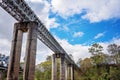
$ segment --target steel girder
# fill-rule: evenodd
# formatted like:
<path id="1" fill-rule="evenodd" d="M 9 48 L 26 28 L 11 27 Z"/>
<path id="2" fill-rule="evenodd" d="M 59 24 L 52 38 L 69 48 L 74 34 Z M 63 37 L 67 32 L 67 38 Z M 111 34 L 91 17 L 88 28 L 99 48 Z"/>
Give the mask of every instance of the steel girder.
<path id="1" fill-rule="evenodd" d="M 59 44 L 55 39 L 46 28 L 44 25 L 39 19 L 28 5 L 24 0 L 0 0 L 0 6 L 5 10 L 18 21 L 21 22 L 25 22 L 34 21 L 38 23 L 38 38 L 47 46 L 54 52 L 57 53 L 65 54 L 66 59 L 67 59 L 70 64 L 75 64 L 74 62 L 65 51 Z"/>

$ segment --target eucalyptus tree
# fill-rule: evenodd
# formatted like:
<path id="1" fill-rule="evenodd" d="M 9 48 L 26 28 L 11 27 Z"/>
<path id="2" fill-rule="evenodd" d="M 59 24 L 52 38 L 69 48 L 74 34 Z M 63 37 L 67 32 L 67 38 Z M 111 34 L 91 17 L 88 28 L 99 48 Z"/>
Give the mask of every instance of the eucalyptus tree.
<path id="1" fill-rule="evenodd" d="M 114 61 L 116 64 L 120 63 L 120 45 L 114 44 L 110 44 L 109 46 L 108 44 L 107 50 L 112 56 Z"/>
<path id="2" fill-rule="evenodd" d="M 97 43 L 94 44 L 88 49 L 89 51 L 92 55 L 93 62 L 96 66 L 97 65 L 103 62 L 103 56 L 102 58 L 103 52 L 103 47 Z"/>

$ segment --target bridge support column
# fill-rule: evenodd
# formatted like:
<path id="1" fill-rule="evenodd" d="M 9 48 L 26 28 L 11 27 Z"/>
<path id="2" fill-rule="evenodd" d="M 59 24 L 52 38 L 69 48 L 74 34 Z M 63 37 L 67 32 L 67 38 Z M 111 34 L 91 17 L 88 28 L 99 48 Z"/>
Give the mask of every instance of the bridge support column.
<path id="1" fill-rule="evenodd" d="M 28 25 L 28 34 L 27 39 L 26 52 L 25 59 L 24 74 L 24 78 L 22 79 L 27 80 L 34 80 L 35 68 L 36 53 L 37 45 L 37 32 L 36 34 L 37 30 L 36 32 L 37 28 L 37 23 L 33 22 L 30 22 Z"/>
<path id="2" fill-rule="evenodd" d="M 68 80 L 68 76 L 69 72 L 68 68 L 68 64 L 66 64 L 65 69 L 65 80 Z"/>
<path id="3" fill-rule="evenodd" d="M 27 32 L 28 30 L 28 38 L 26 52 L 25 66 L 24 73 L 25 77 L 24 80 L 34 80 L 35 64 L 36 52 L 37 36 L 36 29 L 37 31 L 37 23 L 33 22 L 23 22 L 19 23 L 16 23 L 14 26 L 13 38 L 12 43 L 10 55 L 10 60 L 8 68 L 7 79 L 8 80 L 19 80 L 19 74 L 20 62 L 21 50 L 22 44 L 23 32 Z"/>
<path id="4" fill-rule="evenodd" d="M 71 64 L 70 68 L 71 66 L 71 80 L 74 80 L 74 65 Z"/>
<path id="5" fill-rule="evenodd" d="M 65 80 L 65 54 L 60 54 L 60 80 Z"/>
<path id="6" fill-rule="evenodd" d="M 17 22 L 14 26 L 13 38 L 12 43 L 10 55 L 10 60 L 8 68 L 7 79 L 8 80 L 19 80 L 19 73 L 20 63 L 21 49 L 22 45 L 23 31 L 22 32 L 21 27 L 24 26 L 18 23 Z"/>
<path id="7" fill-rule="evenodd" d="M 56 55 L 54 53 L 52 56 L 52 80 L 57 80 L 57 68 Z"/>

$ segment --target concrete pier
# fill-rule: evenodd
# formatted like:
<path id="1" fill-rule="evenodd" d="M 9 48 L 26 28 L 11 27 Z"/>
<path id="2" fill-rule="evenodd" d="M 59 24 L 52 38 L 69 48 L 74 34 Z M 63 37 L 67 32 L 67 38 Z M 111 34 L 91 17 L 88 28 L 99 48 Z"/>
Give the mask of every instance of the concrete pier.
<path id="1" fill-rule="evenodd" d="M 10 60 L 8 68 L 7 79 L 8 80 L 19 80 L 19 72 L 20 62 L 21 50 L 22 44 L 23 32 L 21 28 L 23 28 L 21 27 L 25 25 L 23 25 L 18 23 L 17 22 L 14 26 L 13 38 L 12 43 L 10 55 Z"/>
<path id="2" fill-rule="evenodd" d="M 68 71 L 69 72 L 68 68 L 68 64 L 66 62 L 65 67 L 65 80 L 68 80 L 68 75 L 69 75 Z"/>
<path id="3" fill-rule="evenodd" d="M 57 80 L 57 63 L 56 59 L 57 59 L 55 54 L 53 54 L 52 57 L 52 80 Z"/>
<path id="4" fill-rule="evenodd" d="M 19 80 L 19 74 L 20 62 L 21 52 L 22 44 L 23 34 L 24 32 L 28 32 L 28 35 L 26 49 L 25 61 L 24 72 L 24 78 L 22 79 L 27 80 L 34 80 L 35 68 L 36 53 L 37 43 L 37 28 L 38 26 L 36 22 L 22 22 L 20 23 L 16 23 L 14 26 L 13 38 L 11 47 L 10 58 L 9 66 L 8 67 L 7 80 Z"/>
<path id="5" fill-rule="evenodd" d="M 57 54 L 53 54 L 52 57 L 52 80 L 57 80 L 58 79 L 57 76 L 57 60 L 55 59 L 60 58 L 60 80 L 68 80 L 70 76 L 70 80 L 74 80 L 74 65 L 68 63 L 65 58 L 65 54 L 59 53 L 55 53 Z M 71 73 L 70 74 L 70 72 L 71 72 Z"/>
<path id="6" fill-rule="evenodd" d="M 65 55 L 64 54 L 60 54 L 60 80 L 65 80 Z"/>
<path id="7" fill-rule="evenodd" d="M 31 22 L 29 23 L 28 24 L 28 33 L 27 40 L 26 51 L 25 60 L 24 71 L 24 75 L 23 73 L 24 78 L 22 79 L 27 80 L 34 80 L 35 68 L 36 55 L 37 45 L 37 30 L 36 32 L 37 28 L 37 23 Z"/>
<path id="8" fill-rule="evenodd" d="M 71 80 L 74 80 L 74 65 L 71 64 L 70 68 L 71 66 Z"/>

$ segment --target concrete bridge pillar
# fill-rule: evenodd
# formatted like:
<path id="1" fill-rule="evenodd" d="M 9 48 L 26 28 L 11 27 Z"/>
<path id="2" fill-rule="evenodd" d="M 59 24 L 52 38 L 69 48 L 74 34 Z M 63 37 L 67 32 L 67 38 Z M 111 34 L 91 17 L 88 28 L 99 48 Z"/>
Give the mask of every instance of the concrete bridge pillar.
<path id="1" fill-rule="evenodd" d="M 59 58 L 60 58 L 60 80 L 65 80 L 66 79 L 65 70 L 65 54 L 59 53 L 55 53 L 57 54 L 53 54 L 52 57 L 52 80 L 57 80 L 57 63 L 56 59 Z"/>
<path id="2" fill-rule="evenodd" d="M 74 65 L 72 64 L 68 64 L 66 60 L 65 59 L 65 54 L 60 53 L 62 54 L 58 53 L 55 53 L 57 54 L 53 54 L 52 57 L 52 80 L 57 80 L 57 63 L 56 59 L 59 58 L 60 58 L 60 80 L 68 80 L 69 78 L 70 77 L 70 80 L 74 80 Z M 71 73 L 70 74 L 70 72 L 71 72 Z M 71 75 L 71 78 L 70 76 Z"/>
<path id="3" fill-rule="evenodd" d="M 13 38 L 12 43 L 10 55 L 10 60 L 8 68 L 7 79 L 8 80 L 19 80 L 19 72 L 20 62 L 21 50 L 22 44 L 23 32 L 21 28 L 23 27 L 21 26 L 25 26 L 18 23 L 17 22 L 14 26 Z"/>
<path id="4" fill-rule="evenodd" d="M 37 26 L 38 28 L 37 23 L 33 22 L 30 22 L 28 25 L 28 34 L 27 38 L 26 53 L 25 58 L 24 73 L 23 74 L 24 78 L 22 79 L 27 80 L 34 80 L 35 68 L 36 53 L 37 45 Z"/>
<path id="5" fill-rule="evenodd" d="M 37 30 L 36 32 L 37 28 L 37 23 L 35 22 L 23 22 L 19 23 L 16 23 L 14 26 L 13 38 L 12 43 L 10 55 L 10 60 L 8 68 L 7 79 L 8 80 L 19 80 L 19 74 L 20 62 L 21 50 L 22 44 L 23 32 L 27 32 L 28 31 L 27 47 L 26 50 L 25 63 L 24 76 L 25 74 L 24 79 L 25 80 L 34 80 L 35 64 L 36 49 L 37 41 L 37 32 L 36 34 Z"/>
<path id="6" fill-rule="evenodd" d="M 67 63 L 66 62 L 65 69 L 65 80 L 68 80 L 69 75 L 68 77 L 69 73 L 69 68 Z"/>
<path id="7" fill-rule="evenodd" d="M 70 68 L 71 66 L 71 80 L 74 80 L 74 65 L 71 64 Z"/>
<path id="8" fill-rule="evenodd" d="M 60 54 L 60 80 L 65 80 L 65 54 Z"/>
<path id="9" fill-rule="evenodd" d="M 57 80 L 57 66 L 56 55 L 54 53 L 52 56 L 52 80 Z"/>

